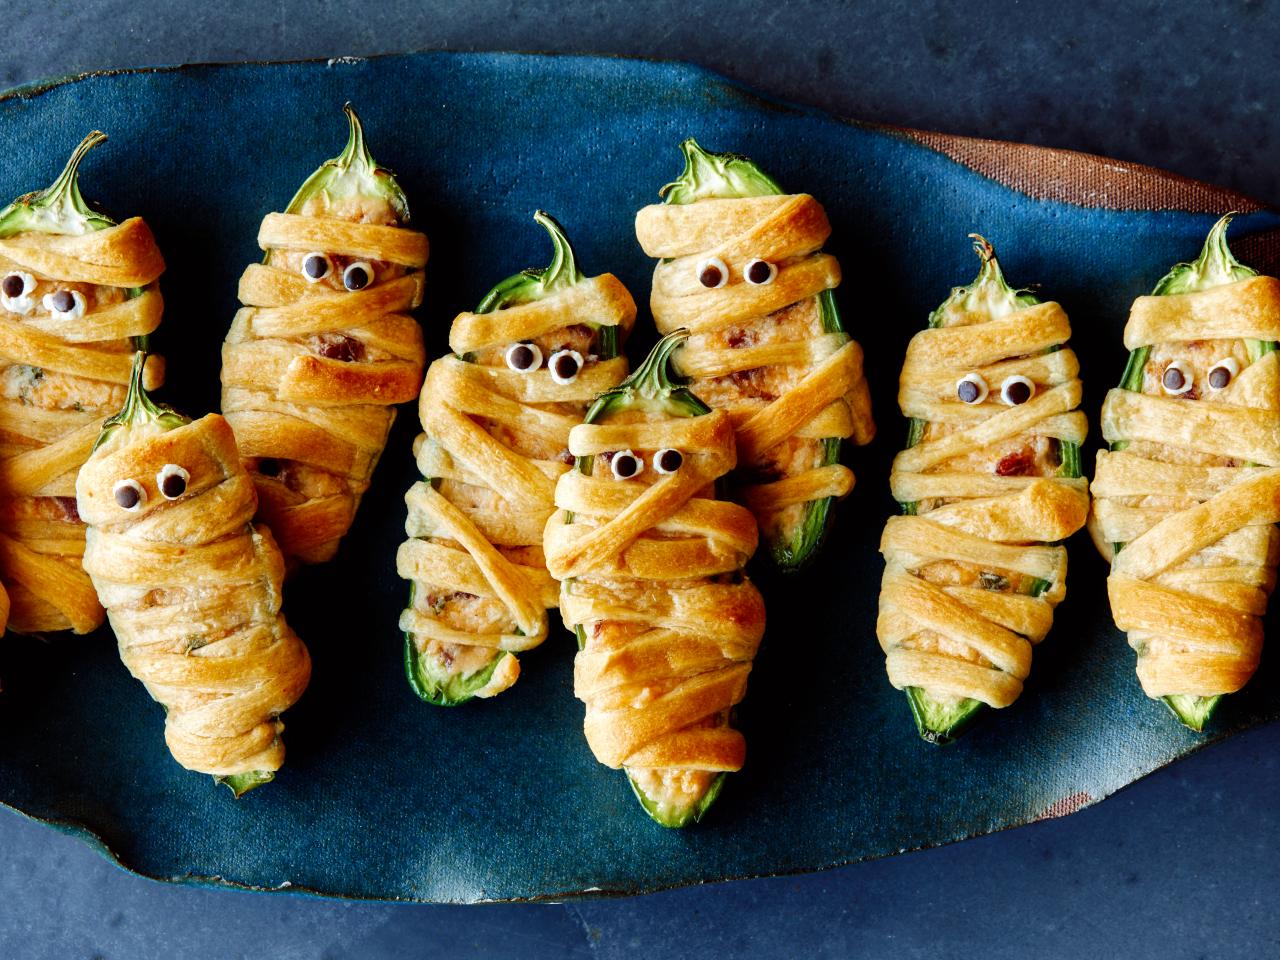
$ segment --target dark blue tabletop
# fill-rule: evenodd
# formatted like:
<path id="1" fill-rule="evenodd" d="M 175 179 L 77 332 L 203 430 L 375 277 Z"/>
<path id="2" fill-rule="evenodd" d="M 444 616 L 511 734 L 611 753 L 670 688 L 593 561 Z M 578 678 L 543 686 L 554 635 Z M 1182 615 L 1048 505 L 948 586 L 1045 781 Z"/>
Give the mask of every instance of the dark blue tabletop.
<path id="1" fill-rule="evenodd" d="M 434 956 L 690 956 L 698 949 L 726 956 L 988 956 L 1266 957 L 1280 955 L 1276 858 L 1279 725 L 1237 737 L 1159 773 L 1072 817 L 936 850 L 814 875 L 674 891 L 645 898 L 554 906 L 421 907 L 350 903 L 167 887 L 123 874 L 74 840 L 0 812 L 0 957 L 391 957 L 427 952 Z M 1280 3 L 1136 5 L 1121 15 L 1114 4 L 1041 5 L 912 3 L 870 5 L 484 2 L 284 5 L 86 0 L 73 7 L 41 5 L 9 10 L 0 80 L 6 85 L 79 70 L 192 60 L 328 56 L 431 47 L 608 52 L 695 60 L 770 92 L 858 118 L 1077 148 L 1161 166 L 1280 202 L 1280 114 L 1276 88 Z"/>

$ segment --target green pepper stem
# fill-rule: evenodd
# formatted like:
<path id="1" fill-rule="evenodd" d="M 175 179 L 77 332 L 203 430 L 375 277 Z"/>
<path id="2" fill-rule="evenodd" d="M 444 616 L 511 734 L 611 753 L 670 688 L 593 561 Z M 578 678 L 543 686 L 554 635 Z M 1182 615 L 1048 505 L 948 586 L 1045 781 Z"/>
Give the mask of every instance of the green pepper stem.
<path id="1" fill-rule="evenodd" d="M 188 418 L 169 407 L 152 401 L 143 385 L 143 378 L 148 352 L 139 349 L 134 354 L 125 401 L 120 411 L 104 422 L 102 430 L 94 446 L 96 450 L 117 427 L 130 427 L 149 422 L 163 421 L 168 429 L 190 422 Z"/>
<path id="2" fill-rule="evenodd" d="M 1157 284 L 1152 295 L 1165 295 L 1200 291 L 1257 275 L 1257 271 L 1239 262 L 1232 253 L 1226 239 L 1228 227 L 1235 214 L 1234 210 L 1220 218 L 1209 231 L 1199 256 L 1193 262 L 1176 264 Z"/>
<path id="3" fill-rule="evenodd" d="M 541 273 L 541 280 L 544 290 L 548 292 L 559 287 L 572 285 L 583 278 L 582 272 L 578 269 L 573 248 L 559 223 L 545 211 L 537 210 L 532 218 L 547 230 L 553 246 L 553 254 L 551 262 Z"/>
<path id="4" fill-rule="evenodd" d="M 83 159 L 92 148 L 108 139 L 107 135 L 100 131 L 94 130 L 87 135 L 73 151 L 59 177 L 46 189 L 33 196 L 30 202 L 31 206 L 48 207 L 61 206 L 69 212 L 73 211 L 85 215 L 94 215 L 88 209 L 80 191 L 78 183 L 78 169 Z"/>
<path id="5" fill-rule="evenodd" d="M 50 186 L 17 198 L 0 212 L 0 235 L 5 237 L 26 231 L 76 235 L 106 228 L 115 225 L 115 221 L 92 209 L 83 198 L 78 183 L 79 166 L 90 149 L 108 139 L 105 133 L 94 130 L 77 145 L 60 174 Z"/>
<path id="6" fill-rule="evenodd" d="M 666 203 L 681 204 L 709 198 L 739 198 L 780 194 L 784 192 L 780 185 L 749 158 L 735 153 L 715 153 L 700 146 L 691 136 L 679 144 L 686 165 L 679 177 L 661 188 L 659 194 Z"/>

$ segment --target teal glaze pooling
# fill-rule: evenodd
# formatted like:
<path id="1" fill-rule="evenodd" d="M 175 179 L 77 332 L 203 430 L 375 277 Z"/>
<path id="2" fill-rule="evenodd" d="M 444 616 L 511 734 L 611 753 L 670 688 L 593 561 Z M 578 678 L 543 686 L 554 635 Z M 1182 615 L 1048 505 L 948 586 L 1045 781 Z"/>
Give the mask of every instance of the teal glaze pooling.
<path id="1" fill-rule="evenodd" d="M 884 676 L 873 624 L 882 563 L 875 547 L 884 518 L 895 511 L 885 481 L 904 428 L 893 397 L 903 349 L 934 303 L 972 272 L 966 234 L 977 229 L 997 244 L 1011 277 L 1036 277 L 1071 312 L 1091 420 L 1126 360 L 1119 336 L 1129 304 L 1174 262 L 1194 256 L 1213 215 L 1087 209 L 1022 196 L 905 137 L 768 100 L 693 66 L 617 59 L 493 54 L 426 54 L 338 63 L 216 66 L 105 74 L 0 99 L 0 142 L 9 158 L 0 191 L 14 194 L 47 184 L 69 149 L 93 126 L 112 135 L 85 163 L 83 192 L 116 216 L 145 215 L 166 254 L 166 318 L 155 339 L 170 368 L 160 399 L 193 411 L 217 408 L 219 346 L 235 307 L 235 278 L 258 254 L 255 237 L 262 214 L 286 205 L 296 184 L 332 153 L 333 112 L 352 100 L 433 243 L 423 321 L 430 357 L 442 354 L 453 314 L 471 306 L 505 267 L 542 262 L 544 241 L 526 229 L 535 208 L 555 209 L 583 261 L 615 272 L 644 304 L 652 268 L 631 233 L 634 214 L 670 176 L 673 151 L 683 137 L 753 156 L 788 189 L 812 192 L 828 209 L 847 290 L 872 290 L 859 307 L 844 297 L 847 324 L 866 349 L 880 438 L 851 457 L 860 482 L 838 513 L 824 561 L 784 589 L 762 580 L 771 622 L 738 717 L 749 742 L 748 762 L 698 827 L 673 835 L 640 816 L 624 780 L 595 763 L 581 736 L 581 707 L 572 696 L 573 637 L 555 625 L 546 644 L 522 657 L 522 681 L 498 702 L 443 713 L 423 707 L 402 682 L 396 619 L 403 603 L 393 558 L 402 534 L 402 493 L 417 478 L 409 448 L 418 424 L 406 407 L 340 559 L 290 581 L 285 613 L 313 652 L 313 686 L 286 718 L 289 757 L 274 783 L 238 801 L 174 764 L 160 742 L 162 712 L 120 665 L 110 635 L 0 643 L 0 801 L 83 837 L 137 873 L 185 882 L 368 898 L 462 902 L 632 893 L 712 880 L 802 871 L 943 843 L 1036 819 L 1071 795 L 1093 801 L 1211 740 L 1280 715 L 1272 657 L 1204 740 L 1177 728 L 1137 687 L 1131 655 L 1105 607 L 1105 566 L 1082 536 L 1072 540 L 1070 589 L 1019 702 L 939 755 L 921 743 Z M 1238 217 L 1232 238 L 1280 228 L 1274 211 Z M 656 337 L 643 309 L 628 351 L 638 359 Z M 816 674 L 788 651 L 809 642 L 827 667 Z M 523 110 L 554 92 L 557 111 Z"/>

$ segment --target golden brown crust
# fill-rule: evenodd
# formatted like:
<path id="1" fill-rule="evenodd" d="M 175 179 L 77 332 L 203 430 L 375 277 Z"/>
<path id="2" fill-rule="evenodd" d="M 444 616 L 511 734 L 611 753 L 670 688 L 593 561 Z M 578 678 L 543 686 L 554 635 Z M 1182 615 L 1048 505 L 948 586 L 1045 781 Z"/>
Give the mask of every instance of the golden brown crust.
<path id="1" fill-rule="evenodd" d="M 242 465 L 229 423 L 216 414 L 163 433 L 152 425 L 122 429 L 89 458 L 78 479 L 78 508 L 89 527 L 84 564 L 110 617 L 124 663 L 166 709 L 166 740 L 176 760 L 186 768 L 219 776 L 279 769 L 285 757 L 279 715 L 296 701 L 307 685 L 311 669 L 307 651 L 279 613 L 284 561 L 267 528 L 250 524 L 257 504 L 253 484 Z M 165 464 L 178 464 L 190 473 L 185 494 L 172 502 L 160 494 L 155 477 Z M 142 508 L 129 513 L 114 502 L 114 485 L 124 479 L 136 480 L 147 494 Z"/>
<path id="2" fill-rule="evenodd" d="M 421 656 L 462 649 L 519 652 L 537 646 L 547 637 L 547 609 L 558 605 L 558 586 L 540 560 L 543 527 L 553 510 L 556 478 L 570 469 L 565 457 L 570 435 L 594 397 L 618 384 L 626 374 L 626 358 L 602 360 L 589 356 L 571 383 L 556 383 L 546 364 L 531 372 L 516 372 L 501 362 L 472 362 L 448 355 L 431 364 L 420 395 L 419 412 L 424 432 L 415 444 L 418 466 L 426 479 L 408 492 L 407 538 L 397 554 L 397 573 L 414 584 L 416 599 L 464 596 L 491 611 L 488 620 L 457 624 L 422 601 L 402 612 L 400 623 Z M 547 337 L 554 341 L 579 324 L 614 326 L 624 335 L 635 319 L 636 307 L 625 287 L 611 273 L 582 280 L 543 299 L 482 314 L 464 312 L 456 318 L 449 338 L 453 350 L 464 354 Z M 520 673 L 515 658 L 510 657 L 477 696 L 490 697 L 513 684 Z"/>
<path id="3" fill-rule="evenodd" d="M 636 234 L 647 255 L 665 259 L 655 268 L 651 308 L 659 330 L 665 333 L 683 327 L 694 334 L 675 358 L 678 371 L 693 378 L 692 389 L 710 400 L 709 384 L 726 384 L 712 405 L 727 409 L 737 429 L 738 457 L 746 478 L 740 494 L 766 531 L 792 506 L 849 493 L 855 478 L 842 464 L 820 465 L 817 453 L 788 462 L 784 452 L 787 442 L 851 437 L 857 444 L 869 443 L 874 434 L 869 393 L 863 373 L 861 348 L 844 333 L 823 333 L 815 297 L 840 283 L 839 263 L 820 250 L 831 229 L 822 206 L 810 195 L 800 194 L 650 205 L 637 213 Z M 723 286 L 708 288 L 698 280 L 698 264 L 717 257 L 729 268 L 729 279 Z M 758 257 L 777 267 L 772 281 L 759 286 L 745 281 L 743 274 L 748 263 Z M 762 374 L 781 386 L 779 393 L 753 390 L 750 383 Z M 785 311 L 807 301 L 814 302 L 807 318 L 786 320 Z"/>
<path id="4" fill-rule="evenodd" d="M 566 627 L 580 627 L 585 640 L 575 662 L 575 694 L 586 703 L 585 732 L 592 751 L 602 764 L 632 770 L 734 771 L 742 768 L 746 741 L 729 724 L 729 709 L 745 695 L 747 676 L 764 629 L 764 606 L 758 590 L 739 572 L 756 548 L 755 518 L 741 506 L 709 498 L 716 479 L 734 468 L 733 424 L 722 410 L 706 415 L 686 419 L 576 426 L 569 436 L 569 451 L 578 458 L 615 450 L 676 448 L 685 455 L 679 470 L 647 484 L 567 471 L 556 484 L 556 512 L 547 522 L 544 541 L 549 569 L 562 581 L 560 607 Z"/>
<path id="5" fill-rule="evenodd" d="M 1274 585 L 1280 538 L 1274 524 L 1280 520 L 1280 353 L 1270 352 L 1246 366 L 1222 389 L 1191 400 L 1113 388 L 1103 404 L 1103 438 L 1132 447 L 1098 454 L 1090 528 L 1096 542 L 1113 563 L 1107 586 L 1114 618 L 1138 654 L 1137 671 L 1145 692 L 1152 697 L 1175 695 L 1214 696 L 1239 690 L 1257 668 L 1263 640 L 1261 618 Z M 1138 298 L 1124 333 L 1130 348 L 1204 340 L 1280 340 L 1280 280 L 1255 277 L 1192 293 Z"/>
<path id="6" fill-rule="evenodd" d="M 0 274 L 29 273 L 37 284 L 25 312 L 10 300 L 0 311 L 0 371 L 8 385 L 0 399 L 0 496 L 6 507 L 0 526 L 0 577 L 11 589 L 11 628 L 26 633 L 66 630 L 86 633 L 100 624 L 104 614 L 80 561 L 84 550 L 84 527 L 66 503 L 75 493 L 76 473 L 87 458 L 102 421 L 120 406 L 133 357 L 130 339 L 156 330 L 164 305 L 155 283 L 165 266 L 148 225 L 136 217 L 117 225 L 82 235 L 24 233 L 0 240 Z M 43 297 L 61 289 L 75 290 L 84 300 L 84 314 L 62 316 L 45 307 Z M 150 389 L 163 380 L 163 359 L 151 357 L 144 377 Z"/>
<path id="7" fill-rule="evenodd" d="M 970 698 L 999 709 L 1017 699 L 1031 666 L 1033 648 L 1050 630 L 1054 607 L 1065 596 L 1066 549 L 1044 545 L 1062 540 L 1084 525 L 1088 511 L 1088 487 L 1083 479 L 1038 475 L 1002 474 L 1000 450 L 1032 449 L 1046 437 L 1079 445 L 1086 433 L 1076 357 L 1066 345 L 1071 330 L 1061 306 L 1048 301 L 996 318 L 966 314 L 943 326 L 918 332 L 908 346 L 900 382 L 899 401 L 905 415 L 932 425 L 919 442 L 896 456 L 889 482 L 896 500 L 916 504 L 917 515 L 891 518 L 880 543 L 886 561 L 877 628 L 891 683 L 897 688 L 920 687 L 936 698 Z M 1000 382 L 1016 374 L 1035 383 L 1035 395 L 1023 404 L 1003 406 L 998 396 Z M 957 380 L 972 372 L 993 386 L 985 402 L 967 404 L 957 399 Z M 1041 581 L 1044 586 L 1033 593 L 1019 587 Z"/>
<path id="8" fill-rule="evenodd" d="M 326 478 L 322 489 L 293 488 L 281 476 L 256 471 L 261 518 L 269 524 L 285 555 L 308 563 L 330 559 L 349 528 L 382 450 L 395 415 L 393 405 L 411 400 L 418 394 L 425 359 L 420 328 L 408 313 L 421 303 L 428 246 L 425 235 L 395 226 L 349 221 L 333 217 L 272 213 L 263 218 L 258 243 L 268 252 L 316 252 L 379 262 L 406 269 L 352 293 L 323 283 L 308 283 L 299 272 L 267 263 L 250 265 L 240 279 L 239 294 L 244 307 L 237 312 L 223 347 L 223 410 L 236 431 L 243 455 L 249 460 L 294 461 Z M 323 355 L 335 343 L 335 356 Z"/>

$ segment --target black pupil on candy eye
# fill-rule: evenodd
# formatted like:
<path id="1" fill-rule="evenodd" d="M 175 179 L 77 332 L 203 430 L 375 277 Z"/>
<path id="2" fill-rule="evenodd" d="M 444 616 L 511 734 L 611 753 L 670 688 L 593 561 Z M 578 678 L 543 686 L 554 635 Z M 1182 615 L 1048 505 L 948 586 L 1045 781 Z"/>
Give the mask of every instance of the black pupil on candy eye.
<path id="1" fill-rule="evenodd" d="M 625 479 L 634 476 L 638 470 L 638 461 L 633 455 L 627 454 L 619 454 L 612 460 L 612 465 L 617 475 Z"/>
<path id="2" fill-rule="evenodd" d="M 682 454 L 678 451 L 673 449 L 669 449 L 662 452 L 659 456 L 658 465 L 660 469 L 670 473 L 674 472 L 679 469 L 682 464 L 683 459 Z"/>
<path id="3" fill-rule="evenodd" d="M 54 293 L 51 302 L 55 310 L 59 312 L 68 312 L 72 310 L 75 304 L 73 295 L 69 291 L 61 290 Z"/>
<path id="4" fill-rule="evenodd" d="M 1231 379 L 1231 373 L 1229 369 L 1224 366 L 1218 366 L 1209 371 L 1208 380 L 1210 386 L 1215 389 L 1221 389 L 1227 386 Z"/>
<path id="5" fill-rule="evenodd" d="M 760 260 L 756 260 L 749 265 L 747 273 L 747 279 L 756 284 L 761 284 L 767 281 L 770 277 L 771 269 L 767 262 Z"/>
<path id="6" fill-rule="evenodd" d="M 114 495 L 117 504 L 123 508 L 129 509 L 137 505 L 141 499 L 138 491 L 133 485 L 123 485 L 116 489 Z"/>
<path id="7" fill-rule="evenodd" d="M 369 281 L 369 275 L 365 268 L 355 265 L 348 267 L 344 273 L 343 279 L 346 289 L 353 291 L 362 289 L 368 285 Z"/>
<path id="8" fill-rule="evenodd" d="M 555 362 L 554 373 L 562 379 L 569 379 L 576 375 L 579 369 L 578 361 L 572 356 L 566 354 L 556 358 Z"/>
<path id="9" fill-rule="evenodd" d="M 713 288 L 719 285 L 722 278 L 722 274 L 719 268 L 713 264 L 707 264 L 703 268 L 699 275 L 700 282 L 706 287 Z"/>
<path id="10" fill-rule="evenodd" d="M 1165 370 L 1162 380 L 1164 386 L 1170 390 L 1179 390 L 1185 385 L 1185 377 L 1181 370 L 1175 367 L 1170 367 Z"/>
<path id="11" fill-rule="evenodd" d="M 161 488 L 161 492 L 168 498 L 175 498 L 181 496 L 185 491 L 187 487 L 187 480 L 181 475 L 176 473 L 172 473 L 165 476 L 162 481 Z"/>
<path id="12" fill-rule="evenodd" d="M 0 287 L 5 295 L 11 298 L 19 297 L 23 292 L 25 284 L 22 278 L 16 274 L 10 274 L 5 276 Z"/>
<path id="13" fill-rule="evenodd" d="M 528 369 L 533 365 L 534 357 L 533 351 L 529 346 L 521 344 L 514 348 L 510 353 L 510 362 L 514 369 L 519 370 L 524 370 Z"/>
<path id="14" fill-rule="evenodd" d="M 957 387 L 957 394 L 959 399 L 963 402 L 968 403 L 972 403 L 976 401 L 980 392 L 978 386 L 974 382 L 967 380 L 962 380 Z"/>
<path id="15" fill-rule="evenodd" d="M 1020 381 L 1015 381 L 1008 386 L 1006 390 L 1006 395 L 1009 401 L 1015 405 L 1024 403 L 1031 397 L 1031 388 L 1026 384 Z"/>
<path id="16" fill-rule="evenodd" d="M 307 257 L 304 261 L 303 268 L 306 275 L 314 279 L 322 278 L 326 274 L 328 267 L 327 263 L 324 257 L 314 254 Z"/>

